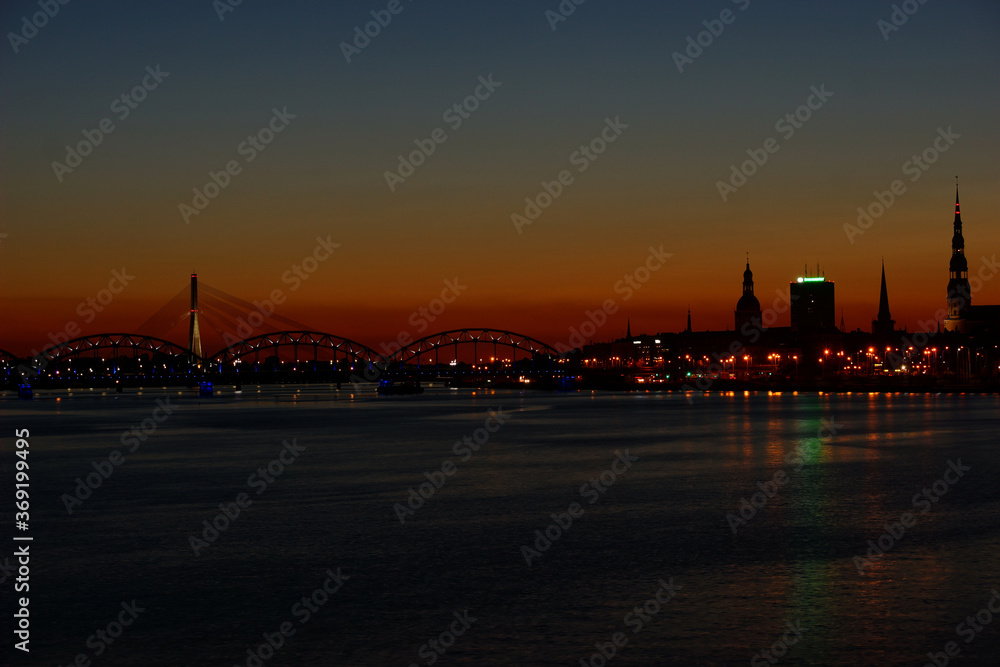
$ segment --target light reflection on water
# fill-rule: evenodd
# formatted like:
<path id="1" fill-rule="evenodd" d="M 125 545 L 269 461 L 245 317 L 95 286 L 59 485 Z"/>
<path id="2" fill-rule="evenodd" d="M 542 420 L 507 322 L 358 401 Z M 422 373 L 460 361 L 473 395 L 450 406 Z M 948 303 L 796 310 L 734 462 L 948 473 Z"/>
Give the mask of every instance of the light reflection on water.
<path id="1" fill-rule="evenodd" d="M 444 629 L 453 610 L 469 607 L 478 620 L 438 664 L 575 664 L 624 626 L 623 617 L 656 592 L 658 579 L 674 577 L 684 588 L 614 659 L 614 664 L 740 665 L 781 637 L 789 621 L 809 629 L 783 660 L 786 665 L 917 664 L 955 638 L 954 625 L 983 606 L 997 582 L 996 555 L 1000 546 L 1000 467 L 994 428 L 999 401 L 995 396 L 753 394 L 665 395 L 429 391 L 422 396 L 383 400 L 325 388 L 285 386 L 223 391 L 214 399 L 200 400 L 185 391 L 38 393 L 36 402 L 0 401 L 5 423 L 32 431 L 34 549 L 33 612 L 37 613 L 36 658 L 67 665 L 123 600 L 139 599 L 149 610 L 101 659 L 105 665 L 245 664 L 246 648 L 289 618 L 289 607 L 322 583 L 324 569 L 342 567 L 351 581 L 265 665 L 422 663 L 416 649 Z M 148 418 L 157 398 L 168 395 L 181 407 L 69 517 L 59 497 L 117 447 L 122 431 Z M 283 440 L 294 438 L 307 449 L 196 559 L 187 538 L 246 487 L 247 476 L 277 456 Z M 911 503 L 957 457 L 974 468 L 880 560 L 859 575 L 853 562 Z M 528 569 L 519 550 L 574 500 L 586 512 Z M 402 526 L 392 508 L 450 458 L 459 470 Z M 502 406 L 512 417 L 468 462 L 458 460 L 451 446 L 483 424 L 487 410 Z M 641 457 L 593 506 L 582 499 L 579 486 L 609 468 L 617 448 Z M 789 479 L 734 536 L 726 518 L 781 469 Z M 962 664 L 996 664 L 997 628 L 963 648 Z M 804 454 L 801 471 L 785 460 L 798 446 Z M 838 430 L 828 441 L 819 436 L 825 419 Z"/>

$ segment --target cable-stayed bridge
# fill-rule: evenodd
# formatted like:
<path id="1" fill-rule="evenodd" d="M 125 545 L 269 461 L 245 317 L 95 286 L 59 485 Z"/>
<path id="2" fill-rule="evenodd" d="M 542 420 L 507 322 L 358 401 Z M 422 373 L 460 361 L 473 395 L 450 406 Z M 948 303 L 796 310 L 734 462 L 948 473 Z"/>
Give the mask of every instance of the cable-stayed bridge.
<path id="1" fill-rule="evenodd" d="M 561 373 L 561 354 L 550 345 L 526 335 L 490 328 L 462 328 L 430 334 L 385 354 L 349 338 L 315 330 L 280 314 L 273 302 L 249 302 L 205 284 L 199 285 L 196 273 L 191 275 L 191 282 L 137 329 L 140 333 L 105 333 L 58 341 L 26 359 L 0 348 L 0 365 L 8 382 L 61 382 L 110 380 L 114 382 L 166 382 L 211 377 L 252 381 L 311 379 L 331 381 L 372 381 L 388 374 L 428 377 L 484 376 L 505 377 Z M 186 345 L 175 342 L 186 328 Z"/>

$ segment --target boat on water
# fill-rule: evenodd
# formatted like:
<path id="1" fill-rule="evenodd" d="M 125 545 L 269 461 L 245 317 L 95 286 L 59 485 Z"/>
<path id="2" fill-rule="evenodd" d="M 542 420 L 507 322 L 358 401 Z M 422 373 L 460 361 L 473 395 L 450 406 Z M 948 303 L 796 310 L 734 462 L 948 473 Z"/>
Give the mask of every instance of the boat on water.
<path id="1" fill-rule="evenodd" d="M 379 382 L 377 389 L 377 394 L 386 396 L 393 395 L 405 395 L 422 394 L 424 390 L 419 381 L 411 380 L 397 381 L 388 379 L 384 379 Z"/>

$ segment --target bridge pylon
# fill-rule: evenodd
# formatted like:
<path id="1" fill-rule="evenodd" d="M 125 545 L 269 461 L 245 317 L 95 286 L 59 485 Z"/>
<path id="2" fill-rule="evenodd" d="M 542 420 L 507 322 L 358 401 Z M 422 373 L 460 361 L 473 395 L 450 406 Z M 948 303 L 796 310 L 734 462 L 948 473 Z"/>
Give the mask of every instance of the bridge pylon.
<path id="1" fill-rule="evenodd" d="M 191 274 L 191 297 L 190 316 L 189 339 L 189 350 L 198 358 L 203 357 L 198 315 L 199 315 L 198 302 L 197 273 Z"/>

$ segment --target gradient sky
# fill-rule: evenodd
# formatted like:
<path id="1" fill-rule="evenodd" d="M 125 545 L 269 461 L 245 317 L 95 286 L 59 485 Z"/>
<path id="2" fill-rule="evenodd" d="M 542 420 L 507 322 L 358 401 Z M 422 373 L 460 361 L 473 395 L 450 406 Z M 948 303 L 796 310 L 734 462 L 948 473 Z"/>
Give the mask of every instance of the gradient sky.
<path id="1" fill-rule="evenodd" d="M 972 271 L 1000 249 L 1000 130 L 1000 5 L 992 1 L 952 3 L 930 0 L 885 40 L 876 22 L 890 19 L 891 2 L 785 2 L 674 2 L 589 0 L 553 32 L 544 14 L 559 2 L 402 2 L 403 11 L 348 64 L 339 46 L 388 2 L 272 2 L 245 0 L 221 21 L 210 0 L 158 2 L 69 2 L 15 54 L 8 35 L 39 9 L 35 1 L 11 0 L 0 8 L 0 137 L 3 161 L 0 212 L 0 347 L 24 354 L 73 321 L 87 333 L 134 329 L 183 288 L 192 269 L 208 284 L 251 301 L 281 288 L 288 299 L 278 312 L 322 330 L 375 345 L 414 328 L 407 319 L 455 277 L 469 287 L 427 332 L 462 326 L 508 328 L 555 344 L 608 297 L 622 308 L 596 337 L 620 336 L 630 316 L 634 333 L 681 330 L 690 303 L 696 329 L 731 327 L 748 250 L 761 303 L 817 261 L 834 281 L 848 328 L 867 328 L 877 311 L 880 258 L 885 258 L 892 312 L 901 327 L 929 317 L 945 303 L 955 176 L 960 175 L 967 248 Z M 563 169 L 573 169 L 576 180 L 534 224 L 518 235 L 510 218 Z M 383 173 L 439 126 L 449 138 L 396 192 L 389 192 Z M 202 213 L 185 224 L 177 208 L 232 158 L 244 169 Z M 79 167 L 58 182 L 51 166 L 106 116 L 117 126 Z M 782 148 L 724 203 L 715 185 L 772 136 Z M 842 228 L 897 178 L 907 190 L 853 245 Z M 491 75 L 503 85 L 458 130 L 450 130 L 441 113 L 473 92 L 479 76 Z M 569 155 L 599 134 L 607 116 L 630 126 L 585 173 L 576 173 Z M 123 267 L 136 277 L 105 311 L 86 324 L 75 309 Z M 275 106 L 297 116 L 252 163 L 245 163 L 236 146 L 268 123 Z M 672 57 L 726 8 L 737 17 L 681 74 Z M 312 252 L 320 235 L 342 245 L 297 291 L 281 280 L 283 273 Z M 659 245 L 674 256 L 629 301 L 613 288 Z M 170 75 L 123 121 L 109 107 L 157 64 Z M 821 84 L 834 95 L 787 141 L 773 127 Z M 961 136 L 915 183 L 901 169 L 948 127 Z M 1000 303 L 1000 280 L 987 283 L 974 303 Z"/>

